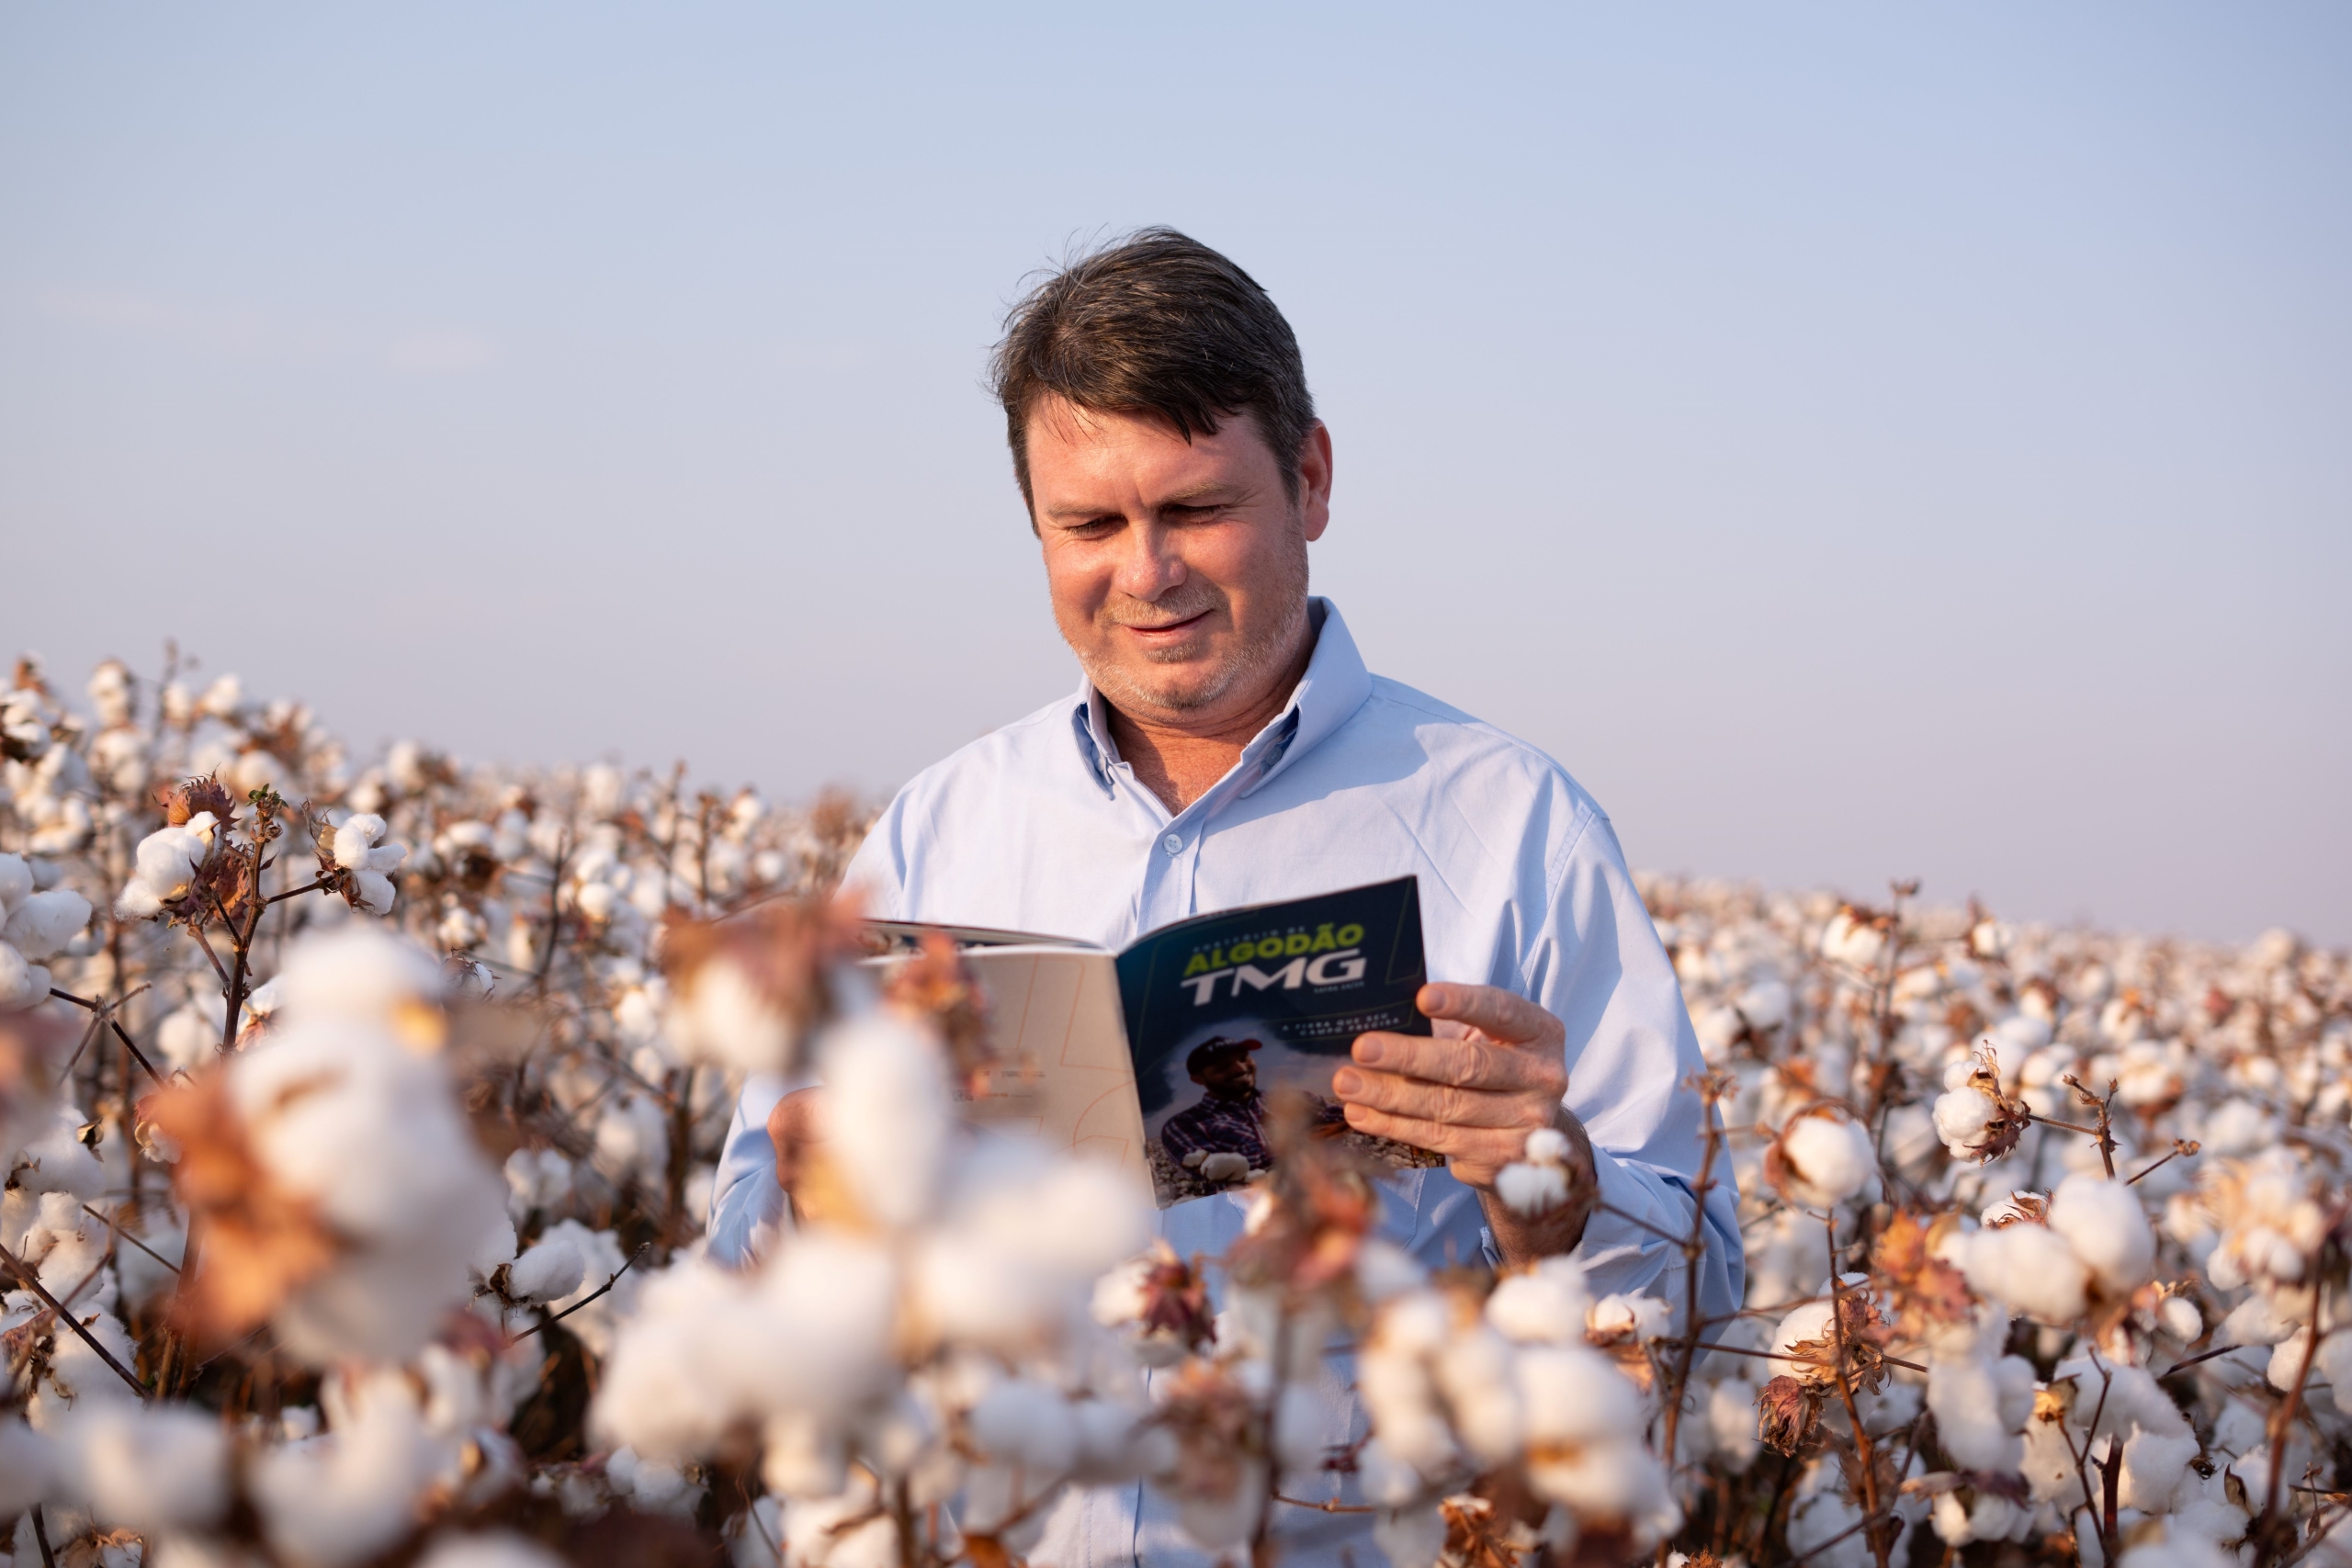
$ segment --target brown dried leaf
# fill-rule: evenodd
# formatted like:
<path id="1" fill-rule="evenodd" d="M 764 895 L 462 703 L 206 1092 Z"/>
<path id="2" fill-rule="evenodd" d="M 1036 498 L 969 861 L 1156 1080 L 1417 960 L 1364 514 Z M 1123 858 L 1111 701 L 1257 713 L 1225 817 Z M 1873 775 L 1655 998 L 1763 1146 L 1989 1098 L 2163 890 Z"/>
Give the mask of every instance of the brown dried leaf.
<path id="1" fill-rule="evenodd" d="M 216 1068 L 176 1082 L 140 1103 L 140 1117 L 176 1145 L 180 1155 L 172 1173 L 175 1192 L 201 1234 L 202 1267 L 181 1280 L 173 1314 L 182 1327 L 204 1344 L 220 1344 L 238 1338 L 267 1319 L 288 1295 L 332 1264 L 343 1248 L 307 1199 L 280 1190 L 248 1145 L 246 1130 L 228 1092 L 224 1070 Z"/>
<path id="2" fill-rule="evenodd" d="M 1487 1499 L 1465 1493 L 1443 1499 L 1438 1506 L 1446 1526 L 1446 1540 L 1441 1562 L 1464 1568 L 1515 1568 L 1535 1550 L 1539 1542 L 1532 1529 Z"/>
<path id="3" fill-rule="evenodd" d="M 1917 1213 L 1905 1209 L 1894 1215 L 1873 1247 L 1873 1269 L 1894 1297 L 1899 1321 L 1915 1338 L 1928 1325 L 1965 1323 L 1973 1318 L 1974 1304 L 1961 1270 L 1931 1255 L 1932 1230 Z"/>
<path id="4" fill-rule="evenodd" d="M 989 1091 L 988 1073 L 996 1061 L 988 1038 L 986 998 L 954 942 L 938 932 L 926 933 L 920 952 L 892 970 L 883 990 L 886 1005 L 936 1032 L 946 1044 L 959 1082 L 967 1094 L 977 1099 Z"/>

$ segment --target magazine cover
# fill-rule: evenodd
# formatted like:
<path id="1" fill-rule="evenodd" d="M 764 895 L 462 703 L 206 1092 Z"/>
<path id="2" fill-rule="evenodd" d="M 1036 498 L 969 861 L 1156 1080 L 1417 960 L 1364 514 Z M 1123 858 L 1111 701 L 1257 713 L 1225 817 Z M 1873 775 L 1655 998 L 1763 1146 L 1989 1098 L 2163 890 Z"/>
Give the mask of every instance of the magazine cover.
<path id="1" fill-rule="evenodd" d="M 1306 1096 L 1317 1135 L 1345 1139 L 1388 1166 L 1441 1164 L 1434 1155 L 1349 1129 L 1330 1082 L 1358 1035 L 1374 1030 L 1427 1035 L 1431 1028 L 1413 1001 L 1427 975 L 1416 881 L 1410 878 L 1189 919 L 1143 937 L 1116 960 L 1148 1165 L 1160 1206 L 1234 1187 L 1272 1164 L 1264 1140 L 1268 1100 L 1287 1092 Z"/>

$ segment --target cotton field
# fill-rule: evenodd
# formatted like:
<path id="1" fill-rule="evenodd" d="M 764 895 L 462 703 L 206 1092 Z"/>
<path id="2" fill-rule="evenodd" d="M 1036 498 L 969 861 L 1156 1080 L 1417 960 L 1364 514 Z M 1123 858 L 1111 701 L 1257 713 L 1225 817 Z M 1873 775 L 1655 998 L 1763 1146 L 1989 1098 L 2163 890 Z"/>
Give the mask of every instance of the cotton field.
<path id="1" fill-rule="evenodd" d="M 976 996 L 949 952 L 928 953 L 878 988 L 858 969 L 855 922 L 826 901 L 865 818 L 841 800 L 800 809 L 613 766 L 506 773 L 406 742 L 360 756 L 300 705 L 108 662 L 74 691 L 25 661 L 0 710 L 0 1562 L 503 1568 L 570 1562 L 916 1568 L 1053 1562 L 1051 1519 L 1082 1487 L 1142 1484 L 1164 1501 L 1201 1562 L 1278 1562 L 1306 1523 L 1362 1530 L 1344 1560 L 1417 1568 L 1617 1562 L 1865 1564 L 2352 1564 L 2351 1384 L 2352 964 L 2277 931 L 2241 950 L 2017 925 L 1894 886 L 1849 900 L 1667 879 L 1643 885 L 1713 1070 L 1698 1087 L 1722 1116 L 1706 1179 L 1738 1185 L 1747 1255 L 1745 1310 L 1693 1324 L 1687 1302 L 1594 1295 L 1577 1263 L 1433 1275 L 1378 1235 L 1374 1189 L 1333 1145 L 1293 1138 L 1226 1258 L 1156 1249 L 1149 1206 L 1109 1170 L 962 1123 L 956 1098 L 985 1066 Z M 828 1084 L 826 1133 L 797 1224 L 746 1272 L 705 1259 L 698 1240 L 737 1084 L 747 1070 L 810 1072 Z M 1557 1134 L 1538 1134 L 1499 1189 L 1532 1213 L 1566 1196 Z M 1357 1425 L 1333 1443 L 1306 1392 L 1351 1382 Z"/>

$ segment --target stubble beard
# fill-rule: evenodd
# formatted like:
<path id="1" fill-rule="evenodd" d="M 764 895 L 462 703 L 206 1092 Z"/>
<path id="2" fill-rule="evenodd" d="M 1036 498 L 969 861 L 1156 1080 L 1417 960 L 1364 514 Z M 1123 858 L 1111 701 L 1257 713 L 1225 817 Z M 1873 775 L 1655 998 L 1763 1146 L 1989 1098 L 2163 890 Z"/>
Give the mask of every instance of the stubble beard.
<path id="1" fill-rule="evenodd" d="M 1214 706 L 1249 682 L 1280 671 L 1289 660 L 1305 631 L 1307 616 L 1308 561 L 1304 534 L 1294 532 L 1282 559 L 1280 576 L 1268 585 L 1268 598 L 1278 598 L 1285 606 L 1280 618 L 1228 647 L 1208 669 L 1170 671 L 1167 679 L 1156 682 L 1128 662 L 1094 657 L 1073 645 L 1073 650 L 1095 688 L 1121 712 L 1189 714 Z M 1182 593 L 1153 603 L 1131 600 L 1111 602 L 1097 615 L 1096 625 L 1109 641 L 1120 626 L 1163 625 L 1228 606 L 1226 593 L 1213 585 L 1201 583 L 1197 600 Z M 1171 649 L 1144 653 L 1146 664 L 1181 664 L 1191 657 L 1188 649 Z"/>

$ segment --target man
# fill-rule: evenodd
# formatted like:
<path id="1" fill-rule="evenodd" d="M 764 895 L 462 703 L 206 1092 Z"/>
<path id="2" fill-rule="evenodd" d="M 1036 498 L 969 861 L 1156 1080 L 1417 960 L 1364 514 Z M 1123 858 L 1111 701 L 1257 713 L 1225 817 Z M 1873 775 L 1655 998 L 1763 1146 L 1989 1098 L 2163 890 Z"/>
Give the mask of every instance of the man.
<path id="1" fill-rule="evenodd" d="M 1204 1092 L 1199 1101 L 1170 1115 L 1160 1127 L 1158 1139 L 1170 1160 L 1189 1169 L 1202 1169 L 1208 1156 L 1222 1154 L 1239 1156 L 1246 1168 L 1263 1170 L 1272 1163 L 1263 1144 L 1264 1101 L 1258 1089 L 1256 1067 L 1250 1055 L 1262 1048 L 1259 1040 L 1235 1040 L 1218 1036 L 1197 1044 L 1186 1056 L 1186 1074 Z"/>
<path id="2" fill-rule="evenodd" d="M 1383 1183 L 1385 1234 L 1433 1265 L 1580 1255 L 1597 1290 L 1660 1293 L 1679 1311 L 1701 1149 L 1701 1103 L 1685 1080 L 1702 1065 L 1672 969 L 1630 879 L 1606 816 L 1558 764 L 1533 748 L 1405 685 L 1368 674 L 1337 607 L 1308 593 L 1308 547 L 1330 524 L 1333 442 L 1315 416 L 1293 332 L 1263 290 L 1229 260 L 1178 233 L 1154 229 L 1080 261 L 1044 282 L 1015 308 L 994 362 L 994 380 L 1057 626 L 1085 671 L 1079 691 L 966 747 L 900 790 L 848 872 L 879 917 L 1056 932 L 1118 949 L 1140 933 L 1195 914 L 1416 874 L 1432 983 L 1418 998 L 1437 1035 L 1365 1034 L 1332 1081 L 1349 1125 L 1445 1156 L 1446 1168 L 1397 1172 Z M 748 1086 L 716 1187 L 712 1253 L 741 1258 L 784 1211 L 775 1162 L 806 1121 L 808 1101 L 773 1083 Z M 1172 1561 L 1185 1550 L 1155 1505 L 1132 1488 L 1078 1494 L 1057 1512 L 1038 1562 Z M 1567 1135 L 1578 1179 L 1570 1202 L 1540 1217 L 1516 1216 L 1494 1197 L 1494 1179 L 1539 1125 Z M 1736 1310 L 1743 1275 L 1734 1192 L 1724 1180 L 1707 1195 L 1697 1298 L 1702 1315 Z M 1230 1191 L 1174 1205 L 1161 1222 L 1178 1254 L 1218 1256 L 1242 1229 L 1245 1199 Z M 1295 1512 L 1284 1550 L 1334 1562 L 1361 1517 Z"/>

